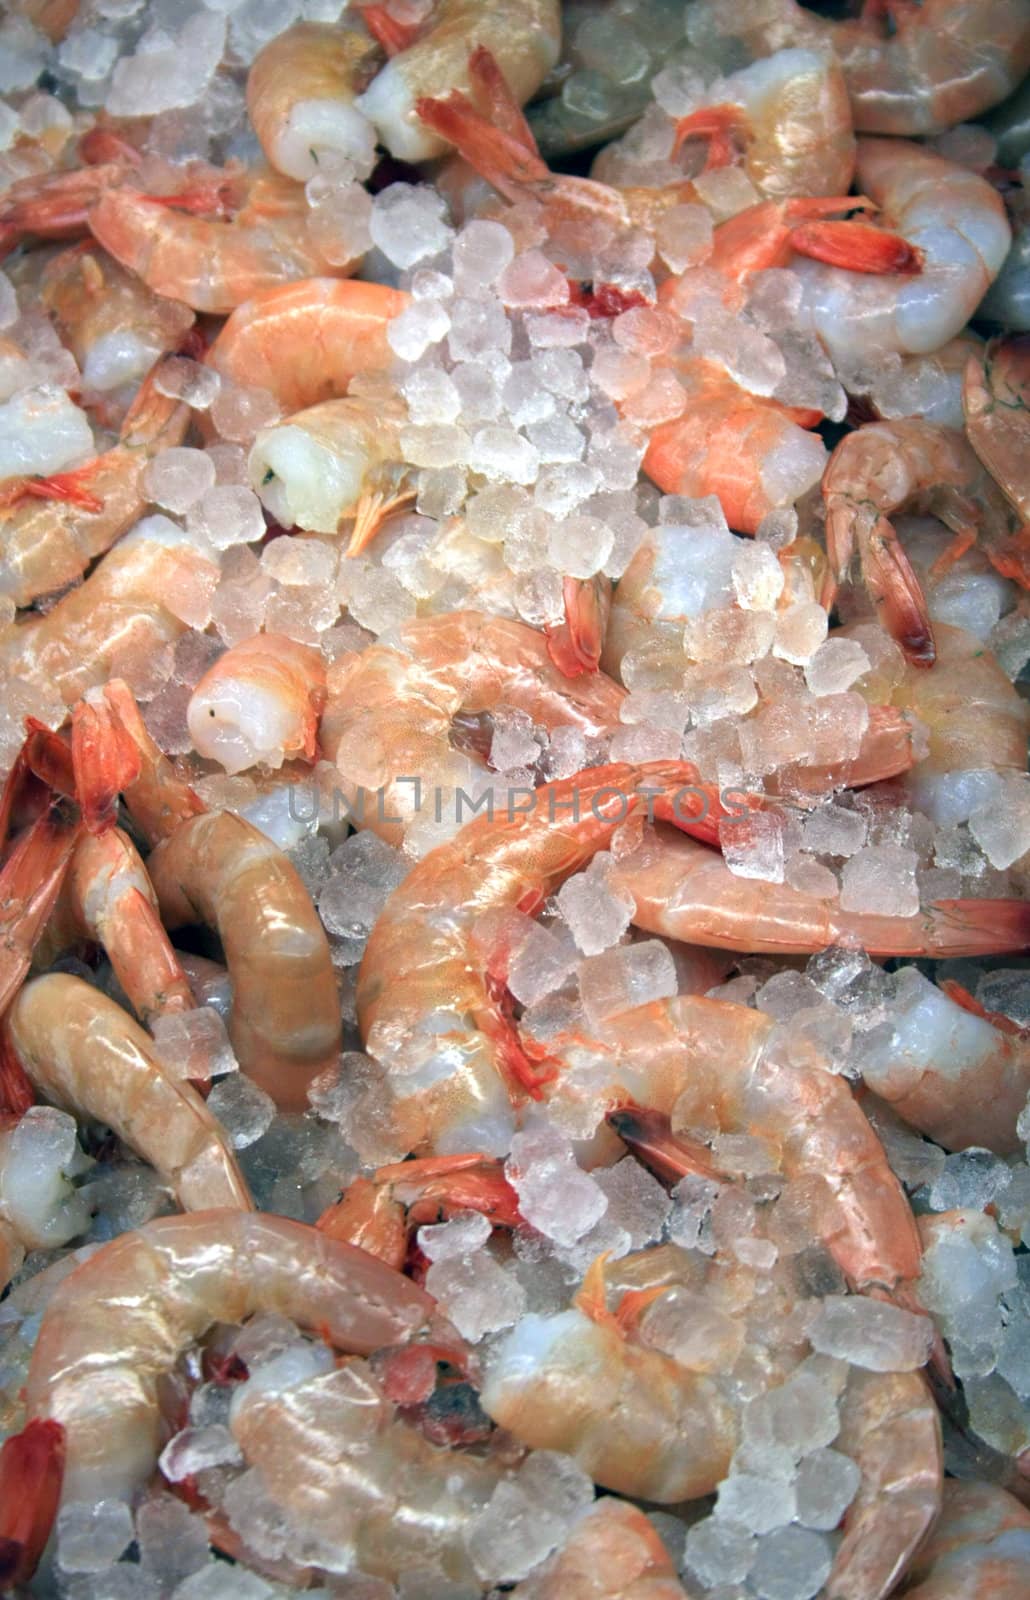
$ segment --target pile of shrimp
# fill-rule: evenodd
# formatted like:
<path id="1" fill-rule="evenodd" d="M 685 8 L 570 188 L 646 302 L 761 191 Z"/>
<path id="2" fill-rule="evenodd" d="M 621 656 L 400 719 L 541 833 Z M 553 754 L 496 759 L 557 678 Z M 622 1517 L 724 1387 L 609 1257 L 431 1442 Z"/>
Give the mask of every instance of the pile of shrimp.
<path id="1" fill-rule="evenodd" d="M 500 1600 L 1025 1600 L 1030 1591 L 1030 708 L 1030 0 L 737 0 L 241 0 L 7 0 L 0 39 L 0 1593 L 60 1600 Z"/>

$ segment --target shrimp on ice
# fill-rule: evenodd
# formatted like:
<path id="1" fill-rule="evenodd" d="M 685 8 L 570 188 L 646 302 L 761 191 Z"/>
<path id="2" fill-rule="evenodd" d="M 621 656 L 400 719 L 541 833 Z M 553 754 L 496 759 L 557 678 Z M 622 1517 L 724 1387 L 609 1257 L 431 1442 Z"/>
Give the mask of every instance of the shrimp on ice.
<path id="1" fill-rule="evenodd" d="M 653 1523 L 640 1508 L 611 1496 L 604 1496 L 581 1518 L 561 1549 L 536 1572 L 515 1586 L 512 1600 L 690 1600 L 690 1593 L 678 1581 L 674 1564 Z"/>
<path id="2" fill-rule="evenodd" d="M 1022 1600 L 1030 1585 L 1030 1511 L 1011 1495 L 991 1483 L 945 1479 L 940 1519 L 912 1563 L 909 1586 L 905 1590 L 906 1600 Z"/>
<path id="3" fill-rule="evenodd" d="M 83 466 L 54 479 L 25 480 L 20 504 L 8 485 L 6 496 L 9 509 L 0 512 L 0 592 L 22 608 L 39 596 L 71 584 L 141 518 L 148 502 L 140 478 L 149 461 L 160 451 L 180 444 L 191 420 L 188 407 L 162 394 L 157 387 L 165 364 L 160 360 L 141 386 L 122 423 L 118 444 Z"/>
<path id="4" fill-rule="evenodd" d="M 259 763 L 277 768 L 293 756 L 312 762 L 317 754 L 319 722 L 326 702 L 326 663 L 319 652 L 282 635 L 262 633 L 231 647 L 213 663 L 194 688 L 187 711 L 188 728 L 198 753 L 218 761 L 232 775 Z"/>
<path id="5" fill-rule="evenodd" d="M 691 20 L 691 37 L 696 45 L 715 44 L 728 34 L 757 57 L 787 45 L 832 49 L 844 68 L 856 130 L 862 132 L 925 137 L 974 118 L 1009 95 L 1030 67 L 1030 9 L 1025 0 L 925 0 L 920 6 L 889 5 L 864 9 L 860 17 L 823 18 L 794 0 L 771 0 L 728 15 L 715 0 L 703 0 Z"/>
<path id="6" fill-rule="evenodd" d="M 114 1002 L 77 977 L 56 972 L 32 981 L 20 992 L 3 1021 L 3 1044 L 36 1088 L 61 1109 L 97 1120 L 109 1127 L 171 1186 L 183 1208 L 192 1211 L 221 1207 L 250 1209 L 253 1204 L 226 1132 L 189 1081 L 175 1077 L 164 1064 L 147 1034 Z"/>
<path id="7" fill-rule="evenodd" d="M 354 375 L 387 372 L 394 358 L 386 337 L 388 325 L 410 302 L 407 293 L 379 283 L 333 278 L 310 278 L 266 290 L 233 310 L 208 351 L 207 362 L 220 374 L 238 384 L 268 389 L 286 414 L 302 411 L 332 399 L 342 399 Z M 290 361 L 283 361 L 284 345 L 290 348 Z"/>
<path id="8" fill-rule="evenodd" d="M 999 561 L 999 570 L 1019 581 L 1025 589 L 1030 586 L 1030 467 L 1030 335 L 1013 335 L 988 345 L 981 359 L 971 355 L 965 369 L 963 396 L 966 434 L 978 456 L 1002 490 L 1023 524 L 1014 542 L 1016 548 L 1010 558 L 1012 571 Z"/>
<path id="9" fill-rule="evenodd" d="M 247 112 L 268 163 L 285 176 L 301 183 L 345 160 L 366 174 L 374 164 L 375 134 L 369 120 L 355 108 L 355 100 L 382 62 L 382 55 L 364 32 L 336 24 L 300 22 L 275 35 L 255 56 L 247 77 Z"/>
<path id="10" fill-rule="evenodd" d="M 183 301 L 197 311 L 224 315 L 261 292 L 298 278 L 348 276 L 359 266 L 359 256 L 337 264 L 327 259 L 317 239 L 303 184 L 260 167 L 233 182 L 230 221 L 195 215 L 184 208 L 182 196 L 152 197 L 126 185 L 106 189 L 88 214 L 90 231 L 108 253 L 160 295 Z"/>
<path id="11" fill-rule="evenodd" d="M 843 437 L 831 457 L 821 484 L 825 503 L 828 568 L 820 599 L 831 610 L 857 549 L 864 583 L 888 630 L 914 665 L 927 667 L 933 664 L 937 650 L 923 590 L 890 520 L 902 508 L 925 509 L 940 517 L 955 533 L 953 545 L 939 566 L 957 558 L 976 541 L 1003 574 L 1013 576 L 1026 568 L 1018 537 L 1011 535 L 1011 515 L 1004 497 L 962 434 L 916 418 L 868 424 Z"/>
<path id="12" fill-rule="evenodd" d="M 386 41 L 392 57 L 355 104 L 375 126 L 381 140 L 395 157 L 407 161 L 422 161 L 446 152 L 447 135 L 438 136 L 426 126 L 419 110 L 419 100 L 471 89 L 470 56 L 477 49 L 489 51 L 500 64 L 518 107 L 530 99 L 559 58 L 561 39 L 561 8 L 557 0 L 436 0 L 428 29 L 412 41 Z M 366 21 L 373 26 L 378 8 L 364 7 Z"/>
<path id="13" fill-rule="evenodd" d="M 84 802 L 103 814 L 105 800 L 120 789 L 131 816 L 153 846 L 146 865 L 165 925 L 171 928 L 204 922 L 219 932 L 234 991 L 228 1031 L 242 1068 L 285 1109 L 304 1109 L 309 1081 L 337 1059 L 341 1034 L 341 1014 L 328 943 L 307 889 L 287 857 L 263 833 L 232 812 L 206 812 L 194 793 L 181 782 L 150 737 L 127 686 L 116 680 L 78 710 L 82 732 Z"/>
<path id="14" fill-rule="evenodd" d="M 49 805 L 20 836 L 0 871 L 0 1015 L 7 1008 L 30 970 L 35 947 L 52 914 L 79 837 L 79 823 L 68 820 L 57 805 Z"/>

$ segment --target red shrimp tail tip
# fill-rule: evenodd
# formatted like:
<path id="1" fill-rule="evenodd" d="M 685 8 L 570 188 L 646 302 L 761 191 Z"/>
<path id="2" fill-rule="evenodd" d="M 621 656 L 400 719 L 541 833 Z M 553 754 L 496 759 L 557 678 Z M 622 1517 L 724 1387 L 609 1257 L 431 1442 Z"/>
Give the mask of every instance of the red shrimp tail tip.
<path id="1" fill-rule="evenodd" d="M 390 58 L 410 48 L 421 32 L 421 24 L 405 24 L 393 16 L 383 4 L 365 4 L 358 7 L 368 32 L 379 43 Z"/>
<path id="2" fill-rule="evenodd" d="M 741 108 L 731 102 L 703 108 L 679 119 L 676 126 L 673 156 L 689 138 L 702 137 L 708 140 L 704 171 L 710 171 L 730 165 L 737 157 L 740 141 L 739 136 L 746 132 L 747 121 Z"/>
<path id="3" fill-rule="evenodd" d="M 564 623 L 546 629 L 548 655 L 553 663 L 565 677 L 571 678 L 598 671 L 610 607 L 610 585 L 604 580 L 590 579 L 584 580 L 567 577 L 563 580 Z"/>
<path id="4" fill-rule="evenodd" d="M 98 514 L 103 510 L 104 502 L 86 487 L 97 470 L 98 461 L 94 460 L 80 468 L 64 473 L 41 477 L 27 477 L 10 480 L 0 492 L 0 508 L 14 508 L 28 499 L 37 499 L 64 502 L 90 514 Z"/>
<path id="5" fill-rule="evenodd" d="M 478 45 L 471 53 L 469 59 L 469 74 L 473 100 L 478 110 L 491 123 L 522 145 L 528 153 L 539 157 L 539 150 L 535 136 L 495 57 L 486 46 Z"/>
<path id="6" fill-rule="evenodd" d="M 20 1433 L 9 1438 L 0 1450 L 0 1589 L 24 1582 L 31 1577 L 45 1548 L 58 1508 L 65 1463 L 65 1431 L 60 1423 L 50 1420 L 32 1420 Z"/>
<path id="7" fill-rule="evenodd" d="M 880 275 L 892 274 L 917 275 L 922 272 L 923 252 L 910 244 L 901 236 L 857 220 L 823 220 L 801 224 L 791 233 L 791 245 L 796 252 L 833 266 L 865 274 Z"/>
<path id="8" fill-rule="evenodd" d="M 924 668 L 932 667 L 936 659 L 935 641 L 926 600 L 921 583 L 889 522 L 881 516 L 870 532 L 859 531 L 862 572 L 867 591 L 881 613 L 884 626 L 899 645 L 911 665 Z"/>
<path id="9" fill-rule="evenodd" d="M 112 715 L 107 702 L 93 703 L 84 699 L 75 706 L 72 718 L 72 758 L 76 782 L 76 793 L 87 830 L 92 833 L 99 833 L 114 825 L 117 817 L 118 797 L 141 773 L 141 756 L 139 748 L 120 719 Z"/>
<path id="10" fill-rule="evenodd" d="M 345 555 L 350 559 L 362 553 L 373 541 L 387 519 L 396 511 L 414 502 L 417 492 L 414 488 L 406 488 L 391 494 L 376 492 L 366 492 L 361 495 L 357 503 L 351 535 Z"/>
<path id="11" fill-rule="evenodd" d="M 715 1165 L 711 1151 L 705 1146 L 685 1135 L 672 1133 L 670 1118 L 655 1110 L 628 1103 L 608 1111 L 606 1120 L 613 1130 L 644 1164 L 662 1181 L 673 1185 L 689 1174 L 718 1182 L 725 1176 Z"/>
<path id="12" fill-rule="evenodd" d="M 490 122 L 462 92 L 453 90 L 448 98 L 423 97 L 416 101 L 415 110 L 420 120 L 440 137 L 453 145 L 477 172 L 509 199 L 519 200 L 523 186 L 550 180 L 549 169 L 536 152 L 535 145 L 527 146 L 521 138 Z"/>

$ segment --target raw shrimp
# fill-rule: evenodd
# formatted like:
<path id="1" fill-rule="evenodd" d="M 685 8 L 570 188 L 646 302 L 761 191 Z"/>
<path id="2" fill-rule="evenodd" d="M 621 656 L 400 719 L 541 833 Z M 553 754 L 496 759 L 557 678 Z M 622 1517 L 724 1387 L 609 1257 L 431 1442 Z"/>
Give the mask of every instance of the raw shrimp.
<path id="1" fill-rule="evenodd" d="M 186 1210 L 205 1210 L 216 1207 L 251 1208 L 252 1202 L 227 1134 L 195 1089 L 184 1079 L 175 1078 L 156 1053 L 152 1041 L 122 1008 L 79 978 L 57 972 L 32 981 L 19 993 L 4 1021 L 4 1041 L 37 1089 L 61 1108 L 95 1120 L 111 1128 L 133 1151 L 155 1168 Z"/>
<path id="2" fill-rule="evenodd" d="M 158 294 L 181 300 L 195 310 L 224 315 L 263 291 L 300 277 L 349 275 L 360 264 L 357 258 L 338 265 L 327 260 L 309 226 L 309 209 L 303 185 L 260 167 L 241 181 L 231 221 L 211 220 L 176 207 L 176 196 L 156 199 L 126 186 L 107 188 L 88 214 L 90 231 L 108 252 Z"/>
<path id="3" fill-rule="evenodd" d="M 953 560 L 976 541 L 1003 574 L 1016 577 L 1027 570 L 1019 538 L 1010 534 L 1011 517 L 1003 496 L 961 433 L 915 418 L 866 425 L 845 436 L 834 451 L 822 481 L 829 565 L 821 598 L 828 610 L 833 606 L 839 585 L 845 581 L 857 548 L 866 589 L 882 615 L 884 625 L 914 665 L 931 666 L 935 658 L 935 643 L 924 594 L 889 518 L 904 507 L 929 510 L 954 531 L 955 540 L 948 558 Z"/>
<path id="4" fill-rule="evenodd" d="M 370 170 L 374 158 L 375 136 L 369 121 L 354 107 L 354 100 L 382 62 L 382 55 L 364 32 L 343 26 L 302 21 L 275 35 L 255 57 L 247 76 L 247 108 L 254 131 L 270 164 L 286 177 L 303 182 L 343 159 Z"/>
<path id="5" fill-rule="evenodd" d="M 690 1600 L 688 1592 L 677 1580 L 674 1565 L 652 1522 L 640 1508 L 608 1495 L 598 1500 L 575 1527 L 563 1547 L 543 1567 L 515 1587 L 512 1600 Z"/>
<path id="6" fill-rule="evenodd" d="M 84 389 L 95 398 L 143 377 L 162 355 L 179 349 L 194 323 L 194 314 L 181 302 L 156 295 L 95 244 L 87 242 L 57 255 L 45 266 L 40 279 L 40 299 L 81 370 Z"/>
<path id="7" fill-rule="evenodd" d="M 394 359 L 385 334 L 389 322 L 409 304 L 408 294 L 382 284 L 348 279 L 314 278 L 291 282 L 259 294 L 233 310 L 212 345 L 207 360 L 220 374 L 240 384 L 269 390 L 287 414 L 343 397 L 354 374 L 387 371 Z M 291 359 L 284 361 L 283 353 L 288 347 Z"/>
<path id="8" fill-rule="evenodd" d="M 198 753 L 220 762 L 227 772 L 234 774 L 259 763 L 278 768 L 293 755 L 313 762 L 317 753 L 319 720 L 326 702 L 326 665 L 321 653 L 282 635 L 259 634 L 232 647 L 211 666 L 194 688 L 187 711 L 188 728 Z"/>
<path id="9" fill-rule="evenodd" d="M 808 49 L 784 49 L 711 84 L 698 98 L 698 110 L 678 120 L 676 144 L 695 136 L 717 140 L 709 155 L 709 166 L 716 148 L 718 166 L 737 161 L 763 199 L 845 193 L 852 181 L 855 159 L 855 143 L 847 90 L 839 63 L 830 53 Z M 628 162 L 619 144 L 607 144 L 591 167 L 592 178 L 619 187 L 627 181 L 622 175 Z"/>
<path id="10" fill-rule="evenodd" d="M 998 275 L 978 309 L 977 315 L 997 322 L 1007 329 L 1025 331 L 1030 330 L 1030 202 L 1024 190 L 1020 214 L 1013 216 L 1014 238 L 1012 246 Z"/>
<path id="11" fill-rule="evenodd" d="M 179 780 L 149 736 L 126 685 L 115 680 L 80 710 L 83 746 L 92 752 L 88 773 L 83 775 L 84 804 L 103 814 L 105 801 L 120 789 L 132 818 L 154 845 L 146 864 L 165 924 L 171 928 L 204 921 L 219 932 L 234 992 L 228 1031 L 242 1068 L 286 1110 L 304 1109 L 309 1081 L 337 1058 L 341 1033 L 341 1014 L 328 943 L 307 889 L 287 857 L 267 836 L 232 812 L 207 812 L 190 788 Z"/>
<path id="12" fill-rule="evenodd" d="M 369 541 L 391 508 L 413 497 L 406 489 L 400 434 L 407 412 L 400 397 L 363 391 L 313 405 L 258 433 L 248 459 L 249 482 L 273 516 L 283 527 L 298 527 L 308 531 L 335 534 L 345 519 L 355 519 L 347 553 L 356 555 Z"/>
<path id="13" fill-rule="evenodd" d="M 792 268 L 804 285 L 800 318 L 816 333 L 845 379 L 852 366 L 867 370 L 877 357 L 890 353 L 932 354 L 961 332 L 1002 266 L 1012 240 L 1001 198 L 984 178 L 913 143 L 900 140 L 862 138 L 858 142 L 856 183 L 881 209 L 881 221 L 907 242 L 920 268 L 915 274 L 872 273 L 843 269 L 861 262 L 863 243 L 875 244 L 875 230 L 856 235 L 850 224 L 841 265 L 828 265 L 834 258 L 794 260 Z"/>
<path id="14" fill-rule="evenodd" d="M 27 606 L 39 596 L 59 589 L 79 578 L 95 558 L 105 552 L 140 519 L 148 500 L 139 480 L 152 456 L 181 442 L 190 423 L 189 407 L 160 393 L 157 387 L 165 364 L 160 360 L 139 390 L 122 423 L 119 444 L 72 473 L 63 475 L 54 484 L 55 498 L 47 498 L 47 482 L 30 485 L 32 495 L 14 509 L 0 513 L 0 595 L 6 595 L 18 606 Z"/>
<path id="15" fill-rule="evenodd" d="M 78 1146 L 71 1120 L 53 1108 L 32 1106 L 20 1114 L 0 1113 L 0 1281 L 4 1288 L 20 1265 L 26 1250 L 54 1250 L 88 1230 L 90 1216 L 89 1202 L 70 1180 L 81 1175 L 92 1165 Z"/>
<path id="16" fill-rule="evenodd" d="M 905 1590 L 906 1600 L 1023 1600 L 1030 1586 L 1030 1511 L 1002 1489 L 988 1483 L 946 1479 L 943 1488 L 943 1501 L 940 1519 L 913 1562 L 910 1572 L 910 1586 Z"/>
<path id="17" fill-rule="evenodd" d="M 49 966 L 53 958 L 81 939 L 91 940 L 103 948 L 121 985 L 140 1020 L 148 1027 L 156 1017 L 193 1008 L 194 1002 L 188 981 L 159 919 L 156 898 L 145 867 L 129 837 L 116 827 L 99 834 L 83 833 L 78 840 L 59 898 L 35 954 L 36 968 Z"/>
<path id="18" fill-rule="evenodd" d="M 831 47 L 842 64 L 850 96 L 855 127 L 861 132 L 926 136 L 975 117 L 1011 94 L 1030 65 L 1030 9 L 1024 0 L 924 0 L 920 6 L 872 8 L 856 18 L 825 19 L 794 0 L 774 0 L 729 14 L 718 6 L 718 0 L 702 0 L 690 26 L 693 41 L 729 35 L 758 57 L 787 45 Z"/>
<path id="19" fill-rule="evenodd" d="M 421 161 L 443 153 L 447 144 L 428 130 L 415 111 L 420 97 L 445 95 L 470 88 L 469 57 L 478 48 L 488 49 L 500 64 L 518 105 L 527 102 L 558 60 L 561 40 L 561 10 L 558 0 L 437 0 L 428 30 L 389 61 L 356 104 L 375 125 L 381 140 L 394 156 L 406 161 Z"/>
<path id="20" fill-rule="evenodd" d="M 629 856 L 610 871 L 609 886 L 634 899 L 633 921 L 638 927 L 664 937 L 726 949 L 780 955 L 808 953 L 839 944 L 860 946 L 874 956 L 932 956 L 938 960 L 963 954 L 986 954 L 1023 950 L 1030 941 L 1030 908 L 1017 899 L 941 900 L 911 916 L 848 912 L 835 901 L 822 900 L 786 885 L 734 876 L 720 854 L 676 833 L 659 828 L 636 860 Z"/>
<path id="21" fill-rule="evenodd" d="M 9 9 L 12 14 L 23 17 L 45 33 L 53 43 L 59 43 L 75 20 L 79 10 L 80 0 L 14 0 Z"/>
<path id="22" fill-rule="evenodd" d="M 67 1460 L 61 1497 L 66 1501 L 131 1497 L 151 1474 L 168 1427 L 161 1415 L 162 1392 L 179 1359 L 215 1322 L 238 1323 L 259 1311 L 281 1312 L 343 1350 L 365 1354 L 412 1338 L 429 1325 L 434 1303 L 414 1284 L 366 1254 L 283 1217 L 237 1210 L 219 1210 L 158 1219 L 105 1245 L 58 1286 L 45 1311 L 25 1390 L 28 1421 L 49 1419 L 63 1426 Z"/>
<path id="23" fill-rule="evenodd" d="M 0 1015 L 7 1008 L 29 971 L 35 946 L 53 911 L 79 835 L 79 827 L 65 818 L 57 806 L 49 806 L 19 838 L 0 872 Z"/>
<path id="24" fill-rule="evenodd" d="M 947 985 L 937 988 L 912 967 L 894 976 L 895 994 L 883 1020 L 863 1041 L 862 1072 L 865 1085 L 890 1103 L 897 1115 L 950 1151 L 982 1146 L 1007 1156 L 1021 1151 L 1024 1145 L 1015 1128 L 1030 1089 L 1030 1038 L 1007 1019 L 981 1014 L 961 989 L 954 998 Z"/>
<path id="25" fill-rule="evenodd" d="M 87 689 L 105 683 L 120 660 L 130 656 L 135 664 L 181 635 L 192 622 L 203 625 L 205 608 L 217 582 L 218 566 L 193 538 L 166 518 L 147 518 L 118 542 L 81 586 L 70 591 L 44 616 L 34 617 L 23 626 L 7 632 L 0 643 L 0 671 L 37 684 L 72 705 Z"/>
<path id="26" fill-rule="evenodd" d="M 963 392 L 966 434 L 985 467 L 1003 491 L 1024 524 L 1030 522 L 1030 340 L 1030 335 L 1015 335 L 988 345 L 981 360 L 972 355 L 966 365 Z M 1019 554 L 1014 571 L 1001 570 L 1021 582 L 1024 588 L 1030 586 L 1030 531 L 1024 526 L 1015 539 Z"/>

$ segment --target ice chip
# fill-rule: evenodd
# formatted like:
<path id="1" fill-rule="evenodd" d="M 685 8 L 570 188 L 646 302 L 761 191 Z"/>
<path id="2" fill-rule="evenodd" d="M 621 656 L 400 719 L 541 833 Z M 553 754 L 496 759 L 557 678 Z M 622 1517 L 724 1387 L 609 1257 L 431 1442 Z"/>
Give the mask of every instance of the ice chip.
<path id="1" fill-rule="evenodd" d="M 841 1358 L 872 1371 L 913 1371 L 924 1365 L 929 1356 L 933 1340 L 933 1324 L 928 1317 L 915 1314 L 888 1303 L 856 1295 L 827 1297 L 808 1332 L 813 1348 L 821 1353 Z"/>

